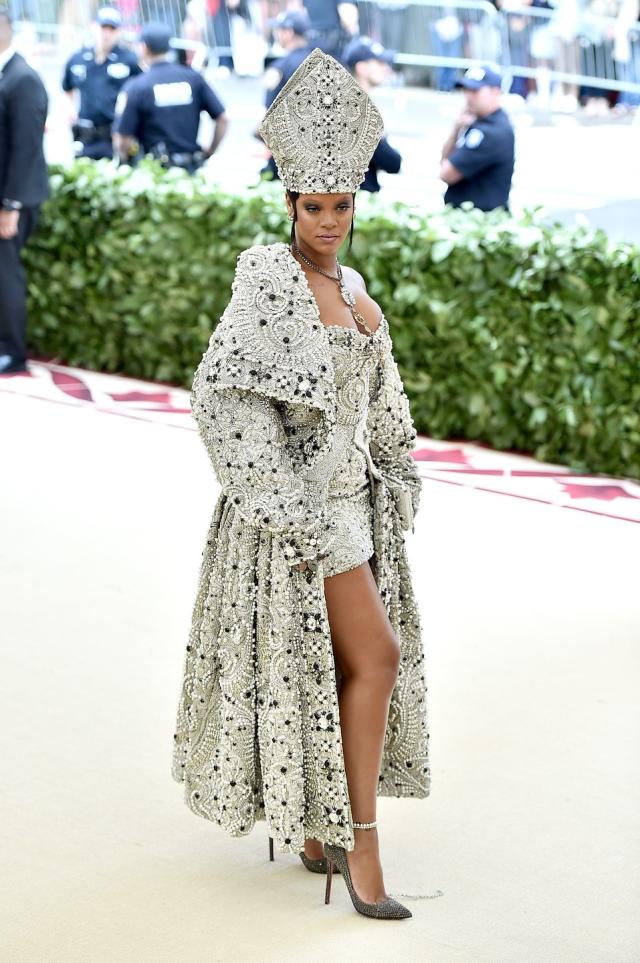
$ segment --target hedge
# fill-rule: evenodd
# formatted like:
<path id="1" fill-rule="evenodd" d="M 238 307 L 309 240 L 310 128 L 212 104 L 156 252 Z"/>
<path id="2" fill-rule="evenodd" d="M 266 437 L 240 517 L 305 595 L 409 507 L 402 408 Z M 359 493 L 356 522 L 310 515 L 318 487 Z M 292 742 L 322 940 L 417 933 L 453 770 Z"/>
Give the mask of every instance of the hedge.
<path id="1" fill-rule="evenodd" d="M 640 477 L 640 381 L 638 377 L 640 298 L 640 250 L 631 244 L 610 242 L 603 232 L 545 223 L 538 211 L 517 220 L 501 213 L 485 214 L 471 209 L 426 215 L 412 208 L 359 194 L 353 251 L 347 260 L 366 277 L 369 291 L 385 309 L 418 430 L 432 437 L 478 440 L 498 448 L 530 452 L 540 459 L 569 465 L 576 469 Z M 235 197 L 200 178 L 162 170 L 147 162 L 134 170 L 114 168 L 106 162 L 79 161 L 72 168 L 51 168 L 52 197 L 43 208 L 41 226 L 24 253 L 29 275 L 31 350 L 70 364 L 189 386 L 211 331 L 228 300 L 237 253 L 251 244 L 287 239 L 289 228 L 280 187 L 264 183 Z"/>

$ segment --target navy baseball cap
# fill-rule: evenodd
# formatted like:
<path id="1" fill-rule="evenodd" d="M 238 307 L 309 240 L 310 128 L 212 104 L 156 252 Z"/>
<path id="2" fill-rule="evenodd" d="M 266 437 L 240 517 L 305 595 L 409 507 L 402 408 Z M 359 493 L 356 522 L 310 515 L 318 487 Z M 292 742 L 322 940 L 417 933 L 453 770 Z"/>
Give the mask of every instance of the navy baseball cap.
<path id="1" fill-rule="evenodd" d="M 489 66 L 470 67 L 461 79 L 456 82 L 455 87 L 473 90 L 477 90 L 483 87 L 502 87 L 502 77 L 500 73 Z"/>
<path id="2" fill-rule="evenodd" d="M 374 59 L 386 63 L 390 65 L 394 63 L 396 54 L 395 51 L 385 49 L 381 44 L 366 37 L 359 37 L 352 40 L 347 46 L 343 54 L 343 61 L 347 67 L 352 68 L 358 63 Z"/>
<path id="3" fill-rule="evenodd" d="M 110 7 L 104 7 L 99 9 L 96 15 L 96 20 L 99 25 L 104 26 L 109 26 L 114 28 L 119 28 L 122 24 L 122 16 L 117 9 Z"/>
<path id="4" fill-rule="evenodd" d="M 140 41 L 145 44 L 151 53 L 160 54 L 169 52 L 172 32 L 169 26 L 163 23 L 157 22 L 144 25 L 139 36 Z"/>
<path id="5" fill-rule="evenodd" d="M 311 28 L 311 23 L 308 15 L 306 11 L 285 11 L 276 18 L 269 22 L 269 26 L 274 29 L 291 29 L 298 35 L 305 36 Z"/>

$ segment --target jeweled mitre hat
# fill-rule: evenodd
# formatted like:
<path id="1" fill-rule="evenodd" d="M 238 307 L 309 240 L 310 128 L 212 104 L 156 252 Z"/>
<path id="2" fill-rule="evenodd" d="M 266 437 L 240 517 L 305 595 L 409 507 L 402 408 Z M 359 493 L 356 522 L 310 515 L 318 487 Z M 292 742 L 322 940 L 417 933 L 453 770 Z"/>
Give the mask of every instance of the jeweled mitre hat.
<path id="1" fill-rule="evenodd" d="M 362 183 L 371 158 L 383 132 L 383 120 L 376 106 L 351 75 L 336 60 L 316 48 L 301 64 L 274 100 L 266 114 L 260 128 L 260 133 L 273 155 L 280 176 L 287 189 L 301 193 L 354 193 Z"/>

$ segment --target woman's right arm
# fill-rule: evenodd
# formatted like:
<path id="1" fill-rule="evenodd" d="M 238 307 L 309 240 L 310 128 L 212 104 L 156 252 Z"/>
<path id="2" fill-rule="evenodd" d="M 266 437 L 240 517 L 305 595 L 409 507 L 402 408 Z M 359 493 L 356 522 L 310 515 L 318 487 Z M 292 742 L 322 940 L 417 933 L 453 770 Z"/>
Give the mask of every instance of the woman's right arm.
<path id="1" fill-rule="evenodd" d="M 306 561 L 311 564 L 326 555 L 331 545 L 333 526 L 321 502 L 293 469 L 286 447 L 286 436 L 281 419 L 272 400 L 268 397 L 250 390 L 212 388 L 207 385 L 205 373 L 201 372 L 196 380 L 192 401 L 193 413 L 216 474 L 226 494 L 248 524 L 278 537 L 280 546 L 290 566 Z"/>

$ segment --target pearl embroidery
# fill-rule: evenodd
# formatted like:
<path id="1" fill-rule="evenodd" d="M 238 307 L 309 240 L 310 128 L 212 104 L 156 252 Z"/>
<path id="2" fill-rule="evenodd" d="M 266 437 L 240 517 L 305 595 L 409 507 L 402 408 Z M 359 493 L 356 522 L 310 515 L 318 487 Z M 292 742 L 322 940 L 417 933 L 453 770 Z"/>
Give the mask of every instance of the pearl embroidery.
<path id="1" fill-rule="evenodd" d="M 391 703 L 378 789 L 380 795 L 425 797 L 430 792 L 422 632 L 405 550 L 398 492 L 409 498 L 413 513 L 419 507 L 420 481 L 410 454 L 416 436 L 385 323 L 373 335 L 384 349 L 381 369 L 367 386 L 364 374 L 375 351 L 367 336 L 351 329 L 325 330 L 309 287 L 285 244 L 251 248 L 239 256 L 232 297 L 193 379 L 192 407 L 201 435 L 223 490 L 216 504 L 205 545 L 187 649 L 174 738 L 173 777 L 184 784 L 186 805 L 235 836 L 244 835 L 263 818 L 280 851 L 299 852 L 307 835 L 352 849 L 354 833 L 343 761 L 334 662 L 324 594 L 325 564 L 349 565 L 338 502 L 369 476 L 357 525 L 372 541 L 376 582 L 401 648 L 401 667 Z M 343 465 L 336 453 L 346 451 L 353 462 Z M 310 568 L 300 573 L 296 562 L 307 558 Z"/>
<path id="2" fill-rule="evenodd" d="M 383 133 L 382 117 L 376 106 L 347 70 L 331 57 L 316 48 L 302 63 L 275 98 L 262 122 L 260 133 L 273 155 L 282 181 L 289 190 L 304 193 L 354 193 L 361 184 L 373 153 Z"/>

